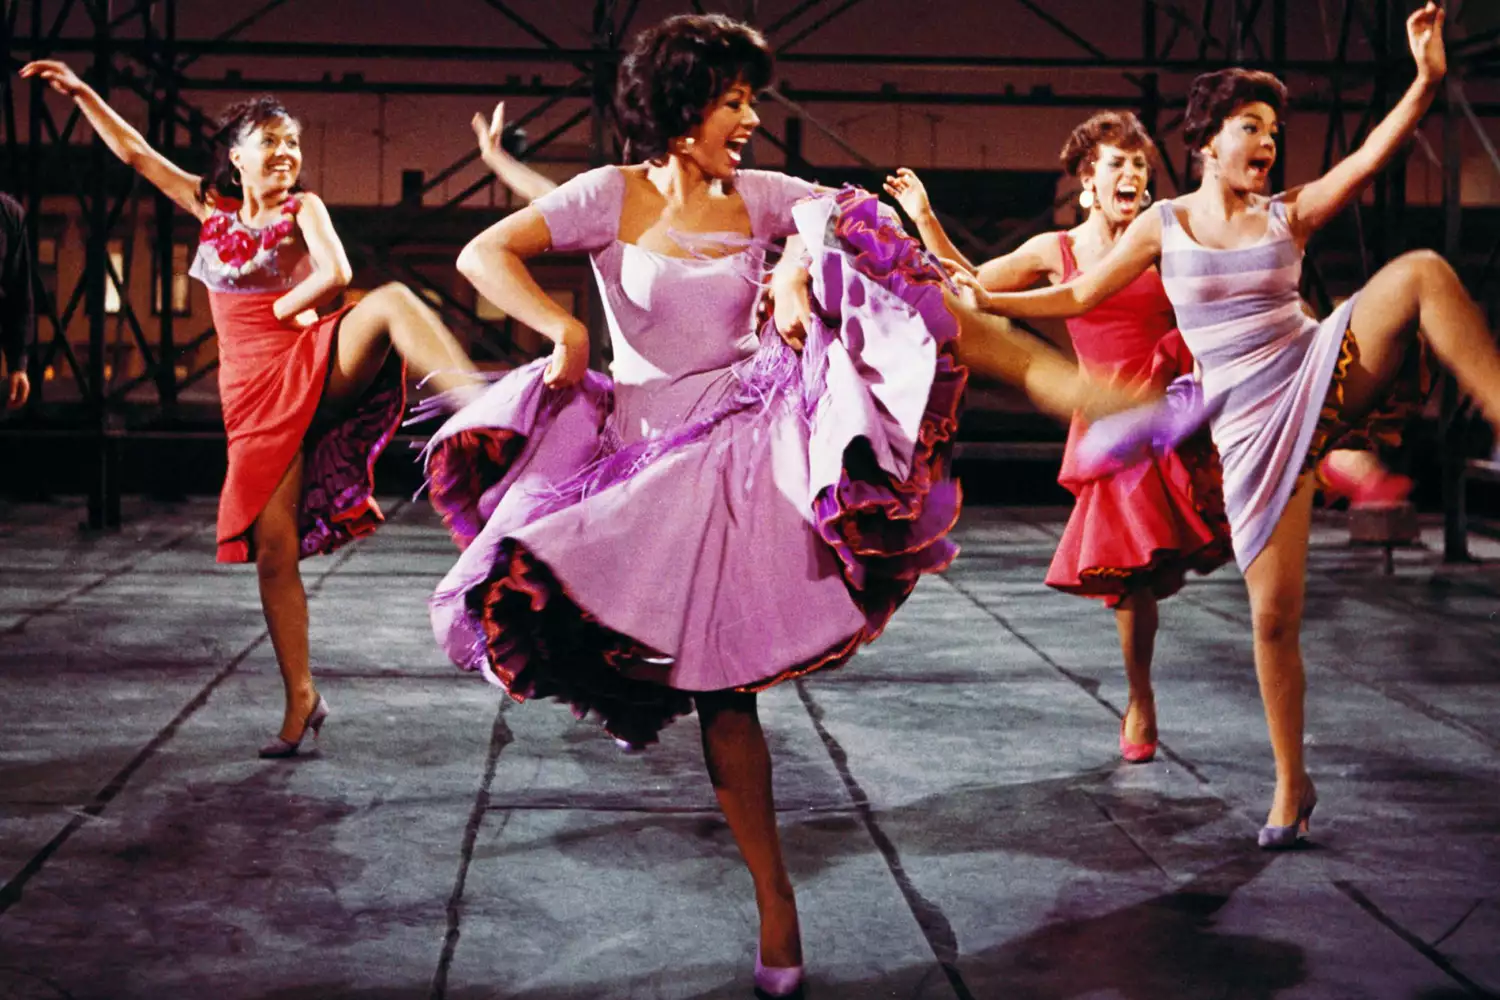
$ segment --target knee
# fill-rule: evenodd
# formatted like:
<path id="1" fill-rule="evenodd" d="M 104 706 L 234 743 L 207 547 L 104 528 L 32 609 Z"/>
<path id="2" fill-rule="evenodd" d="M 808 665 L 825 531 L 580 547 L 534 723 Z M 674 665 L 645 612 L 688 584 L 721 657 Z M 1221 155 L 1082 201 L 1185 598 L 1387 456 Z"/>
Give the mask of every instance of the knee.
<path id="1" fill-rule="evenodd" d="M 258 539 L 255 557 L 258 576 L 263 580 L 277 580 L 296 575 L 299 571 L 299 543 L 294 531 Z"/>
<path id="2" fill-rule="evenodd" d="M 1458 280 L 1452 265 L 1437 252 L 1429 249 L 1421 249 L 1408 252 L 1400 256 L 1395 263 L 1409 279 L 1419 288 L 1426 287 L 1436 283 L 1449 284 Z"/>
<path id="3" fill-rule="evenodd" d="M 376 301 L 383 311 L 392 312 L 405 312 L 420 308 L 422 303 L 416 294 L 407 286 L 398 282 L 388 282 L 378 287 L 367 295 L 367 299 Z"/>
<path id="4" fill-rule="evenodd" d="M 1293 608 L 1271 608 L 1254 612 L 1252 619 L 1252 624 L 1254 639 L 1258 644 L 1282 647 L 1298 645 L 1300 633 L 1301 615 Z"/>

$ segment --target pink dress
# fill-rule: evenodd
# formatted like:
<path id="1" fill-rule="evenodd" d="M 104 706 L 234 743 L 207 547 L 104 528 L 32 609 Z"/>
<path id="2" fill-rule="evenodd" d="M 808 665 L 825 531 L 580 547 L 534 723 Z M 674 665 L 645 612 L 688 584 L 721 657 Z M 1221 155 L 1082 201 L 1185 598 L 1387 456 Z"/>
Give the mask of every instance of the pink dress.
<path id="1" fill-rule="evenodd" d="M 952 359 L 958 325 L 943 303 L 941 276 L 872 195 L 851 188 L 833 196 L 783 174 L 745 170 L 734 181 L 751 218 L 751 243 L 737 254 L 681 258 L 658 254 L 616 238 L 627 179 L 619 168 L 605 167 L 583 174 L 534 203 L 547 222 L 554 250 L 588 252 L 603 296 L 613 348 L 612 379 L 593 373 L 569 391 L 548 390 L 541 381 L 545 358 L 511 373 L 445 425 L 431 444 L 428 468 L 432 497 L 464 551 L 430 602 L 435 635 L 456 664 L 482 673 L 517 699 L 555 696 L 580 716 L 595 712 L 614 736 L 641 745 L 691 706 L 692 691 L 755 690 L 842 662 L 877 635 L 922 574 L 946 568 L 958 551 L 946 536 L 959 514 L 960 492 L 945 472 L 966 372 Z M 810 250 L 817 321 L 800 356 L 753 323 L 768 246 L 797 230 Z"/>
<path id="2" fill-rule="evenodd" d="M 1088 425 L 1076 415 L 1070 429 L 1059 482 L 1078 498 L 1046 577 L 1046 584 L 1069 593 L 1100 598 L 1111 608 L 1136 589 L 1149 589 L 1160 599 L 1180 590 L 1188 569 L 1207 574 L 1227 562 L 1231 554 L 1217 455 L 1203 433 L 1174 450 L 1100 478 L 1088 479 L 1079 474 L 1075 450 Z M 1125 382 L 1154 381 L 1161 384 L 1193 371 L 1193 359 L 1182 340 L 1159 274 L 1153 267 L 1085 315 L 1068 321 L 1068 331 L 1082 367 L 1095 378 Z M 1079 274 L 1068 233 L 1058 233 L 1066 282 Z"/>

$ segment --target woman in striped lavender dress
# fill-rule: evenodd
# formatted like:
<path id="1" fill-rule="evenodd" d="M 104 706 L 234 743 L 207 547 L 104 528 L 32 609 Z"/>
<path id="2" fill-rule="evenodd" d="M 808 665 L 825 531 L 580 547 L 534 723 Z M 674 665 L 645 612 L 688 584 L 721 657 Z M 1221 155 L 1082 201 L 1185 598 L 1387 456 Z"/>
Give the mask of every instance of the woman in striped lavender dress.
<path id="1" fill-rule="evenodd" d="M 1304 674 L 1300 642 L 1314 467 L 1344 437 L 1386 418 L 1418 334 L 1474 397 L 1492 423 L 1500 420 L 1500 354 L 1482 316 L 1445 260 L 1428 250 L 1406 254 L 1381 269 L 1358 294 L 1321 323 L 1304 316 L 1297 293 L 1306 241 L 1354 199 L 1415 132 L 1446 71 L 1442 10 L 1430 2 L 1406 22 L 1418 75 L 1408 91 L 1357 151 L 1318 180 L 1269 198 L 1260 193 L 1273 165 L 1285 87 L 1272 75 L 1233 68 L 1201 76 L 1193 82 L 1183 131 L 1202 162 L 1202 186 L 1138 218 L 1103 262 L 1067 284 L 1026 293 L 987 293 L 962 272 L 954 275 L 982 308 L 1012 317 L 1070 317 L 1083 314 L 1157 262 L 1182 333 L 1201 369 L 1202 389 L 1224 470 L 1225 494 L 1236 558 L 1246 580 L 1252 607 L 1255 659 L 1276 765 L 1276 791 L 1258 843 L 1267 848 L 1291 847 L 1307 827 L 1317 796 L 1303 763 Z M 1144 436 L 1170 438 L 1183 422 L 1163 406 L 1154 411 Z"/>

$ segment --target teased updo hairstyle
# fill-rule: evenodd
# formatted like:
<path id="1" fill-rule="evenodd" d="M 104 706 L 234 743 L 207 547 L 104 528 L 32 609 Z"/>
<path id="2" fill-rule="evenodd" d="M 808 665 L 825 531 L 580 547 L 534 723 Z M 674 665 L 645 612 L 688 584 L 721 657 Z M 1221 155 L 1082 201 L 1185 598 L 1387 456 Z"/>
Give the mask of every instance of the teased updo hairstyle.
<path id="1" fill-rule="evenodd" d="M 1106 111 L 1094 115 L 1076 127 L 1069 136 L 1060 154 L 1060 159 L 1068 175 L 1078 180 L 1097 161 L 1099 146 L 1108 145 L 1129 152 L 1143 151 L 1153 167 L 1158 159 L 1157 147 L 1150 135 L 1136 116 L 1129 112 Z"/>
<path id="2" fill-rule="evenodd" d="M 229 198 L 243 201 L 244 195 L 237 170 L 229 158 L 230 149 L 248 133 L 279 118 L 296 123 L 295 118 L 278 99 L 269 95 L 261 95 L 231 105 L 224 109 L 217 122 L 213 136 L 212 164 L 199 183 L 199 198 L 206 204 L 216 199 Z M 303 190 L 300 180 L 291 188 L 294 192 Z"/>
<path id="3" fill-rule="evenodd" d="M 688 133 L 702 118 L 703 111 L 739 81 L 758 91 L 766 86 L 771 79 L 772 57 L 765 39 L 758 30 L 720 14 L 674 16 L 637 34 L 620 67 L 615 100 L 617 127 L 624 144 L 625 161 L 659 160 L 667 155 L 671 141 Z"/>
<path id="4" fill-rule="evenodd" d="M 1238 108 L 1250 103 L 1263 102 L 1272 107 L 1279 121 L 1284 117 L 1288 96 L 1286 87 L 1279 78 L 1268 72 L 1235 68 L 1229 68 L 1199 75 L 1191 84 L 1183 126 L 1185 142 L 1195 155 L 1217 135 L 1224 123 Z"/>

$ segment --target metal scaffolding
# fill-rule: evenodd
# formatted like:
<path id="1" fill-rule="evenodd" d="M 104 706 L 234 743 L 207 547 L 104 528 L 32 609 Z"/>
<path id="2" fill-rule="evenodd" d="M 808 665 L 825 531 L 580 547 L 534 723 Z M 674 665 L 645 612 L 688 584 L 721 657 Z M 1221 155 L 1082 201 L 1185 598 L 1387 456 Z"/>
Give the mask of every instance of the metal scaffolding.
<path id="1" fill-rule="evenodd" d="M 81 209 L 88 262 L 74 286 L 40 298 L 38 342 L 31 361 L 39 406 L 45 366 L 66 365 L 83 397 L 68 426 L 37 427 L 33 432 L 83 434 L 93 470 L 88 521 L 94 528 L 119 524 L 119 443 L 124 435 L 187 433 L 177 420 L 179 393 L 213 372 L 215 363 L 180 372 L 178 361 L 215 335 L 210 328 L 183 338 L 171 315 L 174 228 L 171 202 L 117 169 L 97 136 L 83 158 L 71 154 L 80 115 L 54 118 L 38 81 L 24 85 L 13 72 L 21 60 L 64 55 L 88 60 L 85 76 L 102 94 L 131 93 L 148 104 L 150 141 L 167 155 L 200 164 L 209 150 L 208 118 L 191 100 L 206 92 L 255 90 L 531 98 L 535 103 L 509 127 L 520 130 L 558 107 L 573 112 L 521 151 L 527 157 L 587 125 L 591 163 L 611 162 L 619 156 L 610 125 L 610 97 L 621 44 L 638 25 L 642 0 L 589 0 L 588 45 L 570 48 L 539 27 L 522 0 L 477 0 L 517 41 L 504 47 L 248 40 L 244 32 L 293 0 L 267 0 L 213 38 L 180 37 L 178 0 L 7 0 L 0 24 L 12 62 L 0 81 L 6 147 L 5 184 L 25 196 L 35 252 L 45 175 L 64 176 Z M 773 42 L 782 74 L 841 66 L 844 87 L 800 86 L 783 77 L 769 95 L 788 111 L 782 133 L 762 132 L 794 171 L 808 168 L 802 137 L 813 129 L 874 175 L 896 166 L 820 119 L 818 105 L 854 104 L 1104 108 L 1133 107 L 1153 133 L 1169 133 L 1179 124 L 1183 97 L 1162 81 L 1233 63 L 1261 67 L 1292 80 L 1298 133 L 1321 129 L 1324 168 L 1355 147 L 1396 101 L 1411 71 L 1404 30 L 1406 0 L 1319 0 L 1324 53 L 1289 55 L 1288 0 L 1128 0 L 1140 10 L 1139 48 L 1130 52 L 1090 37 L 1092 25 L 1069 23 L 1038 0 L 1008 0 L 1019 25 L 1066 45 L 1075 55 L 1027 56 L 809 51 L 807 44 L 871 0 L 723 0 L 710 6 L 762 25 Z M 394 252 L 413 239 L 417 221 L 452 211 L 495 182 L 486 173 L 432 207 L 422 203 L 476 165 L 479 155 L 472 151 L 434 173 L 348 248 L 359 263 L 425 291 L 451 323 L 475 332 L 478 348 L 501 360 L 520 357 L 502 331 Z M 1500 116 L 1500 106 L 1467 100 L 1465 82 L 1500 78 L 1500 28 L 1484 25 L 1450 47 L 1451 73 L 1442 109 L 1444 142 L 1419 151 L 1445 171 L 1442 247 L 1455 266 L 1463 263 L 1459 181 L 1463 134 L 1472 129 L 1500 171 L 1483 119 Z M 123 293 L 119 316 L 144 360 L 145 374 L 112 386 L 106 376 L 107 284 L 128 288 L 131 255 L 117 274 L 106 249 L 110 232 L 144 197 L 156 203 L 152 253 L 161 313 L 158 339 L 152 344 Z M 543 67 L 546 74 L 480 83 L 426 79 L 370 79 L 358 71 L 300 78 L 204 72 L 198 62 L 208 56 L 305 60 L 317 66 L 403 60 Z M 1406 167 L 1397 163 L 1376 181 L 1372 204 L 1349 210 L 1354 264 L 1361 279 L 1407 247 Z M 945 90 L 858 85 L 879 72 L 952 70 L 1048 72 L 1095 82 L 1085 91 L 1045 87 Z M 1463 416 L 1451 381 L 1444 387 L 1445 505 L 1450 513 L 1447 556 L 1462 559 Z M 1349 252 L 1333 253 L 1324 241 L 1308 255 L 1308 297 L 1326 308 L 1333 284 L 1328 267 L 1348 264 Z M 981 257 L 1001 252 L 1054 219 L 1050 210 L 1002 240 L 981 239 L 955 218 L 953 230 L 965 252 Z M 1500 239 L 1463 274 L 1471 289 L 1493 305 L 1500 297 L 1494 278 Z M 127 428 L 121 413 L 124 396 L 153 386 L 155 411 L 143 426 Z M 67 342 L 66 329 L 80 308 L 88 318 L 88 352 L 82 359 Z M 1164 181 L 1180 191 L 1189 183 L 1190 163 L 1168 157 Z M 953 52 L 968 47 L 961 19 L 954 19 Z M 687 0 L 675 8 L 702 11 L 700 0 Z M 26 101 L 24 137 L 16 102 Z"/>

